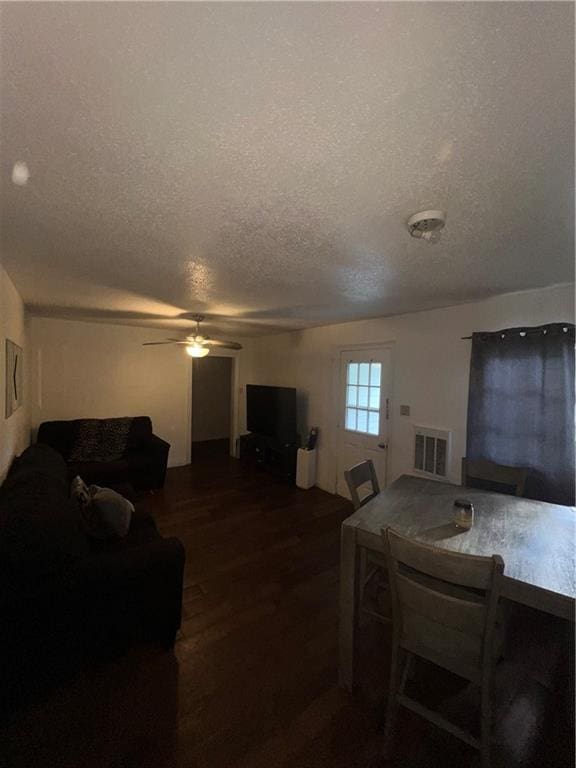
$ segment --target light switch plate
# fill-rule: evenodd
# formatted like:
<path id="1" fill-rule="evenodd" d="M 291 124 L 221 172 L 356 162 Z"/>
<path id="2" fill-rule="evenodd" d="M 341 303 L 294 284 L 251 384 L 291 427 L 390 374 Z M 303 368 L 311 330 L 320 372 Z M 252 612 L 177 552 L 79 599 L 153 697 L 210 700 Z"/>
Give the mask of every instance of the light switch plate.
<path id="1" fill-rule="evenodd" d="M 400 415 L 405 416 L 409 416 L 410 414 L 410 406 L 408 405 L 400 405 Z"/>

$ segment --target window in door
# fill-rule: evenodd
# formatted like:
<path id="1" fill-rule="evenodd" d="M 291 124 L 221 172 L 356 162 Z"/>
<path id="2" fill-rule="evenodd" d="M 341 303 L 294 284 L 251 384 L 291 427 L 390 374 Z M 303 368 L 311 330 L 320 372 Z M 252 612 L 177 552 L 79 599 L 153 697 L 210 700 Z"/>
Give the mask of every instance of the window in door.
<path id="1" fill-rule="evenodd" d="M 380 419 L 382 363 L 371 362 L 351 362 L 347 364 L 345 429 L 349 431 L 378 436 L 380 431 Z"/>

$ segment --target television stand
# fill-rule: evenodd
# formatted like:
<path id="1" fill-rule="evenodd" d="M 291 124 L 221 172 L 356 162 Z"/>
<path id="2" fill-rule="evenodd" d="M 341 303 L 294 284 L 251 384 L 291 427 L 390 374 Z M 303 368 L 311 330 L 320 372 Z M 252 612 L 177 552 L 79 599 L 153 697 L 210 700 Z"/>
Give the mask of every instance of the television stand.
<path id="1" fill-rule="evenodd" d="M 260 466 L 267 471 L 291 483 L 295 483 L 297 452 L 299 445 L 299 437 L 291 442 L 253 433 L 240 436 L 240 459 L 254 465 Z"/>

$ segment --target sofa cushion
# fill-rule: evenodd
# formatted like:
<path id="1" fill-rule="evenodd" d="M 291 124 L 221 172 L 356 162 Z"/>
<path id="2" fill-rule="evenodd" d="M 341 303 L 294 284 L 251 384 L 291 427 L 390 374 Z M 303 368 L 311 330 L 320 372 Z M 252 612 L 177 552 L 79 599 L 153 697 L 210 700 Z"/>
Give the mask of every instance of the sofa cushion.
<path id="1" fill-rule="evenodd" d="M 133 449 L 126 457 L 130 469 L 137 472 L 148 471 L 151 464 L 151 456 L 149 451 L 138 449 Z"/>
<path id="2" fill-rule="evenodd" d="M 151 419 L 147 416 L 133 417 L 130 430 L 128 435 L 127 450 L 132 451 L 144 447 L 153 433 Z"/>
<path id="3" fill-rule="evenodd" d="M 27 475 L 20 474 L 18 481 L 3 485 L 0 491 L 0 573 L 3 587 L 18 583 L 31 583 L 67 569 L 89 554 L 88 540 L 84 533 L 81 518 L 74 504 L 66 495 L 66 485 L 58 479 L 45 474 L 29 471 Z"/>
<path id="4" fill-rule="evenodd" d="M 25 483 L 31 474 L 44 476 L 60 483 L 65 494 L 67 493 L 67 468 L 66 463 L 58 452 L 46 445 L 38 444 L 29 447 L 18 457 L 14 459 L 2 488 L 6 490 L 15 485 Z"/>
<path id="5" fill-rule="evenodd" d="M 38 443 L 42 443 L 47 445 L 59 452 L 67 462 L 71 451 L 76 441 L 77 434 L 81 420 L 71 420 L 69 421 L 50 421 L 44 422 L 40 425 L 37 436 Z"/>
<path id="6" fill-rule="evenodd" d="M 103 484 L 107 486 L 114 485 L 125 482 L 128 478 L 129 473 L 128 462 L 126 459 L 121 459 L 111 462 L 73 462 L 68 465 L 68 476 L 71 478 L 78 475 L 88 484 Z"/>

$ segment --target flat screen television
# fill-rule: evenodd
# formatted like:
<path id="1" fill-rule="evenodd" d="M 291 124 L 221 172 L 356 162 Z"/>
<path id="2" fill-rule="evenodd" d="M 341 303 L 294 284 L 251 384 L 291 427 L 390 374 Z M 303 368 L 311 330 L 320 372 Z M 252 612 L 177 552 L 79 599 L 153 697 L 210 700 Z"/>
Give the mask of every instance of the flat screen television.
<path id="1" fill-rule="evenodd" d="M 296 388 L 255 385 L 248 384 L 246 388 L 247 402 L 247 427 L 249 432 L 273 438 L 284 440 L 295 440 L 297 428 L 296 419 Z"/>

